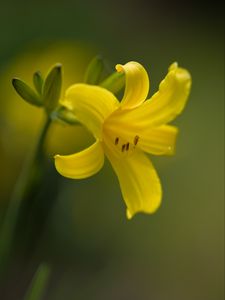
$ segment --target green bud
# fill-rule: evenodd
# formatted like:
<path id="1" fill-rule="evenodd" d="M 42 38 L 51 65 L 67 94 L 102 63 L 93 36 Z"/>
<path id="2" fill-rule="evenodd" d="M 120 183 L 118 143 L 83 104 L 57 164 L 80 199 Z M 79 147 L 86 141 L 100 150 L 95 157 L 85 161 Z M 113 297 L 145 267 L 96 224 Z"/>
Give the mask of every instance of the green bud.
<path id="1" fill-rule="evenodd" d="M 43 104 L 41 99 L 32 88 L 31 88 L 23 81 L 17 78 L 13 78 L 12 80 L 12 84 L 17 93 L 27 102 L 33 105 L 38 106 L 42 106 Z"/>
<path id="2" fill-rule="evenodd" d="M 51 117 L 54 120 L 59 120 L 71 125 L 75 125 L 80 124 L 73 112 L 66 107 L 64 106 L 59 106 L 57 109 L 52 112 Z"/>
<path id="3" fill-rule="evenodd" d="M 47 76 L 44 82 L 43 89 L 43 99 L 44 105 L 47 111 L 48 112 L 49 112 L 53 111 L 58 104 L 58 102 L 60 98 L 62 82 L 62 68 L 61 64 L 56 64 L 56 65 L 52 67 Z"/>
<path id="4" fill-rule="evenodd" d="M 40 71 L 38 71 L 34 73 L 33 76 L 33 83 L 35 88 L 39 95 L 42 95 L 42 91 L 43 85 L 44 80 L 43 79 Z"/>
<path id="5" fill-rule="evenodd" d="M 124 73 L 120 73 L 114 72 L 116 73 L 113 73 L 103 81 L 100 84 L 100 86 L 104 88 L 109 90 L 110 91 L 115 94 L 122 90 L 123 87 L 124 89 L 125 83 L 125 77 Z"/>
<path id="6" fill-rule="evenodd" d="M 104 62 L 101 56 L 96 56 L 96 57 L 92 59 L 92 60 L 89 64 L 86 71 L 84 79 L 84 82 L 88 84 L 96 85 L 98 84 L 104 68 Z"/>

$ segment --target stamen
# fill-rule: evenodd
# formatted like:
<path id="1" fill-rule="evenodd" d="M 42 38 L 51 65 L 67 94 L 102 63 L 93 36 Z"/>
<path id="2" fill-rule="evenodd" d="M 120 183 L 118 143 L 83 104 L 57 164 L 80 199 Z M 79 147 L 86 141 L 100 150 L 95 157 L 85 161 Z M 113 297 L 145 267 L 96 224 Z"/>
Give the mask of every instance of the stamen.
<path id="1" fill-rule="evenodd" d="M 123 144 L 121 149 L 122 151 L 123 153 L 126 147 L 126 144 Z"/>
<path id="2" fill-rule="evenodd" d="M 119 142 L 119 137 L 116 137 L 115 140 L 115 144 L 116 146 Z"/>
<path id="3" fill-rule="evenodd" d="M 136 146 L 139 140 L 139 136 L 137 134 L 134 138 L 134 145 Z"/>
<path id="4" fill-rule="evenodd" d="M 130 150 L 129 149 L 129 141 L 126 145 L 126 151 Z"/>

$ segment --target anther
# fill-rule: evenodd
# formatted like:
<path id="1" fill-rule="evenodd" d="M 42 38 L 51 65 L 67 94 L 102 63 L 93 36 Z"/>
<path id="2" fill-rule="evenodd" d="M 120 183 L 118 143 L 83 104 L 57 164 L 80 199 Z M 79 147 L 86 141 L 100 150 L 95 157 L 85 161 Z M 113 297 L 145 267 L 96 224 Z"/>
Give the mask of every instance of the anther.
<path id="1" fill-rule="evenodd" d="M 123 144 L 121 149 L 122 151 L 123 153 L 126 147 L 126 144 Z"/>
<path id="2" fill-rule="evenodd" d="M 126 151 L 130 150 L 129 149 L 129 141 L 126 145 Z"/>
<path id="3" fill-rule="evenodd" d="M 137 134 L 134 138 L 134 145 L 136 146 L 139 140 L 139 136 Z"/>
<path id="4" fill-rule="evenodd" d="M 116 137 L 115 140 L 115 144 L 116 146 L 119 142 L 119 137 Z"/>

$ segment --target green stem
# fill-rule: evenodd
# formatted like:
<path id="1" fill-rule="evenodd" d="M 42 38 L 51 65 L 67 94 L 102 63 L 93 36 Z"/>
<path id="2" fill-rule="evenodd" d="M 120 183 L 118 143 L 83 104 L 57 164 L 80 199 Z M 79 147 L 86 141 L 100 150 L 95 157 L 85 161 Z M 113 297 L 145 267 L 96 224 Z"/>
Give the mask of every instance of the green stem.
<path id="1" fill-rule="evenodd" d="M 20 211 L 21 205 L 32 182 L 34 179 L 35 173 L 35 169 L 38 163 L 43 157 L 43 148 L 45 140 L 46 135 L 51 122 L 50 118 L 47 117 L 44 123 L 39 137 L 34 150 L 25 163 L 17 181 L 12 195 L 9 204 L 2 226 L 0 233 L 0 275 L 7 264 L 9 256 L 10 256 L 13 244 L 14 236 L 15 231 Z"/>
<path id="2" fill-rule="evenodd" d="M 50 274 L 50 270 L 49 266 L 43 263 L 43 264 L 40 265 L 36 272 L 29 288 L 25 296 L 24 300 L 41 300 L 45 291 L 49 280 Z"/>

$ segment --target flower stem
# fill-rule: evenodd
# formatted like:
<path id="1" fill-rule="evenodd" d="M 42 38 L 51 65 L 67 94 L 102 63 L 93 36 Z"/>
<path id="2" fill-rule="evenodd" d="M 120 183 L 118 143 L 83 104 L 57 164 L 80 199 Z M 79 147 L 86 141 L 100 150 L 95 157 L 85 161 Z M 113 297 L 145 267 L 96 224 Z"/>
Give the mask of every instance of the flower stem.
<path id="1" fill-rule="evenodd" d="M 6 266 L 12 250 L 14 238 L 15 231 L 17 224 L 23 200 L 26 198 L 27 194 L 32 189 L 32 185 L 38 180 L 40 180 L 39 172 L 38 168 L 39 164 L 44 158 L 44 153 L 43 149 L 46 136 L 48 130 L 51 123 L 51 118 L 47 117 L 44 122 L 43 126 L 36 144 L 31 154 L 27 159 L 22 169 L 17 181 L 10 200 L 2 226 L 0 233 L 0 274 L 2 273 Z"/>
<path id="2" fill-rule="evenodd" d="M 50 274 L 50 270 L 49 266 L 43 263 L 41 263 L 36 272 L 29 288 L 24 299 L 25 300 L 38 300 L 42 299 L 43 295 L 45 291 L 49 280 Z"/>

